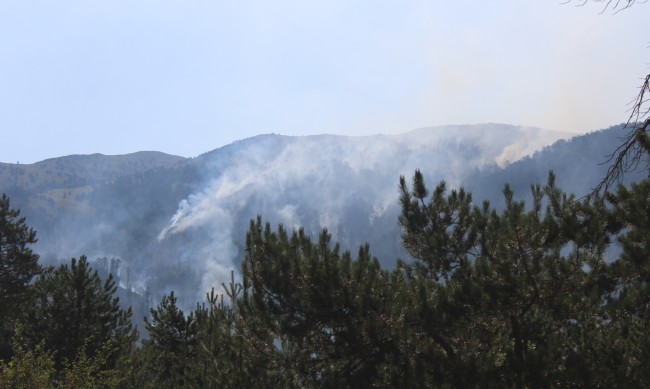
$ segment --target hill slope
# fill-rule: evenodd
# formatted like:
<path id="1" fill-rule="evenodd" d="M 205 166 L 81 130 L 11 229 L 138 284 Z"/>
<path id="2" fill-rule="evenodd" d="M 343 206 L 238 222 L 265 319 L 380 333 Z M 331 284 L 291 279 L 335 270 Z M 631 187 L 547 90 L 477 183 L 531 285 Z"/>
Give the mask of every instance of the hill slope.
<path id="1" fill-rule="evenodd" d="M 452 186 L 464 186 L 473 191 L 477 202 L 486 197 L 498 203 L 504 182 L 511 182 L 518 196 L 526 196 L 530 183 L 544 183 L 549 169 L 557 170 L 560 183 L 568 182 L 570 191 L 583 191 L 602 177 L 602 158 L 615 147 L 620 127 L 548 145 L 567 135 L 533 128 L 490 124 L 470 126 L 448 126 L 416 130 L 402 135 L 355 137 L 330 136 L 291 137 L 276 135 L 263 135 L 237 142 L 192 159 L 163 159 L 169 162 L 128 174 L 116 167 L 115 175 L 89 183 L 72 193 L 68 187 L 47 190 L 70 192 L 68 205 L 53 200 L 54 206 L 36 201 L 44 192 L 29 185 L 13 204 L 22 201 L 23 213 L 39 233 L 38 251 L 50 262 L 83 254 L 93 258 L 119 258 L 121 279 L 124 286 L 156 297 L 173 289 L 191 307 L 209 288 L 229 279 L 231 270 L 237 269 L 242 257 L 244 235 L 250 219 L 260 215 L 273 224 L 281 223 L 290 228 L 301 227 L 313 235 L 326 227 L 344 247 L 353 250 L 366 242 L 386 266 L 405 254 L 401 248 L 398 215 L 398 183 L 400 174 L 410 177 L 415 169 L 421 169 L 431 187 L 444 178 Z M 544 150 L 517 162 L 512 162 L 545 146 Z"/>
<path id="2" fill-rule="evenodd" d="M 185 158 L 152 151 L 148 152 L 140 152 L 124 155 L 108 156 L 100 154 L 84 155 L 74 155 L 49 159 L 32 164 L 16 164 L 0 163 L 0 181 L 6 190 L 13 188 L 31 192 L 55 189 L 79 187 L 109 181 L 127 174 L 135 174 L 156 168 L 169 167 L 187 160 Z"/>

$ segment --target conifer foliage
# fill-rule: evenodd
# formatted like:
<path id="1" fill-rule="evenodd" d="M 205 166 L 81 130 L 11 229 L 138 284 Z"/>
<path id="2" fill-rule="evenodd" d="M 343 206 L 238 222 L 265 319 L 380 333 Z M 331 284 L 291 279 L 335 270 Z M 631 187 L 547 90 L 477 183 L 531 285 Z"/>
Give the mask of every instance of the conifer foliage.
<path id="1" fill-rule="evenodd" d="M 150 337 L 144 344 L 147 351 L 147 365 L 151 375 L 150 380 L 154 387 L 198 387 L 198 382 L 193 374 L 192 366 L 196 361 L 197 328 L 193 312 L 186 316 L 177 305 L 177 299 L 172 291 L 168 296 L 164 296 L 157 308 L 151 310 L 151 320 L 146 320 L 146 329 Z"/>
<path id="2" fill-rule="evenodd" d="M 398 345 L 390 329 L 399 319 L 399 311 L 392 311 L 388 272 L 381 269 L 376 258 L 371 256 L 367 245 L 361 248 L 354 261 L 349 252 L 340 252 L 338 245 L 333 245 L 327 231 L 322 232 L 317 243 L 312 243 L 301 229 L 290 236 L 281 225 L 275 233 L 258 218 L 250 227 L 247 237 L 247 252 L 243 266 L 244 286 L 240 309 L 252 333 L 261 335 L 255 343 L 261 353 L 269 356 L 270 363 L 298 386 L 320 385 L 329 387 L 341 385 L 361 386 L 382 376 L 382 369 Z"/>
<path id="3" fill-rule="evenodd" d="M 131 323 L 131 311 L 120 309 L 119 300 L 115 295 L 116 285 L 111 275 L 103 283 L 97 273 L 91 269 L 86 257 L 82 256 L 77 260 L 73 258 L 69 265 L 65 264 L 45 272 L 33 286 L 34 297 L 27 317 L 24 323 L 24 339 L 34 346 L 43 341 L 47 350 L 57 351 L 54 356 L 58 368 L 77 359 L 80 354 L 88 358 L 102 357 L 107 368 L 117 367 L 121 356 L 128 355 L 137 338 L 137 334 Z"/>
<path id="4" fill-rule="evenodd" d="M 607 241 L 606 231 L 581 226 L 597 225 L 605 209 L 599 204 L 580 203 L 556 189 L 553 174 L 544 188 L 532 187 L 533 203 L 528 210 L 523 202 L 516 201 L 508 187 L 504 188 L 505 208 L 499 213 L 486 204 L 479 208 L 470 206 L 471 198 L 461 190 L 445 195 L 445 183 L 440 184 L 429 198 L 420 172 L 416 171 L 412 190 L 401 180 L 403 214 L 399 219 L 404 229 L 405 245 L 416 261 L 405 266 L 415 283 L 427 285 L 428 298 L 418 302 L 427 316 L 421 318 L 424 331 L 428 332 L 443 351 L 448 368 L 449 381 L 458 386 L 470 386 L 487 377 L 495 384 L 509 387 L 532 386 L 547 387 L 559 382 L 583 385 L 581 372 L 574 367 L 577 362 L 589 365 L 591 356 L 576 346 L 583 340 L 578 334 L 596 338 L 601 333 L 585 331 L 588 325 L 605 323 L 601 306 L 603 291 L 590 280 L 601 277 L 605 267 L 603 243 Z"/>
<path id="5" fill-rule="evenodd" d="M 42 271 L 38 261 L 39 256 L 33 252 L 29 246 L 37 242 L 36 232 L 27 226 L 24 217 L 20 218 L 20 211 L 11 208 L 9 199 L 4 193 L 0 199 L 0 310 L 2 314 L 0 318 L 0 358 L 11 356 L 11 335 L 14 330 L 15 322 L 26 302 L 28 291 L 28 286 L 32 279 Z"/>
<path id="6" fill-rule="evenodd" d="M 134 347 L 136 335 L 129 322 L 130 312 L 119 309 L 114 279 L 102 282 L 84 257 L 43 273 L 33 285 L 26 285 L 28 306 L 20 309 L 13 341 L 15 356 L 0 363 L 0 384 L 32 383 L 54 387 L 281 387 L 285 388 L 358 387 L 502 387 L 525 388 L 568 387 L 649 387 L 650 344 L 650 179 L 606 193 L 578 199 L 559 190 L 552 172 L 545 186 L 533 185 L 531 203 L 520 202 L 506 184 L 502 205 L 474 204 L 471 194 L 461 189 L 448 189 L 444 181 L 430 191 L 421 172 L 416 171 L 411 182 L 400 178 L 402 239 L 409 255 L 393 269 L 383 269 L 366 244 L 354 256 L 340 249 L 326 229 L 314 240 L 302 228 L 290 233 L 281 225 L 274 229 L 260 217 L 250 223 L 240 277 L 220 286 L 222 295 L 212 290 L 194 311 L 182 311 L 173 292 L 163 298 L 146 322 L 147 338 L 139 349 Z"/>

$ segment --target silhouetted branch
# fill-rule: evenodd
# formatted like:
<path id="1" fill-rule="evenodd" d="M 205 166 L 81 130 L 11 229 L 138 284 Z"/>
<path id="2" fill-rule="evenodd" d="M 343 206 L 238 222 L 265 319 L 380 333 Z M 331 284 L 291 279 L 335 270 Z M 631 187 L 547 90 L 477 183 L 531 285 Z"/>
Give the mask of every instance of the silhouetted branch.
<path id="1" fill-rule="evenodd" d="M 605 4 L 601 12 L 602 13 L 610 9 L 616 13 L 631 7 L 636 3 L 643 4 L 648 0 L 586 0 L 579 0 L 575 2 L 578 3 L 577 6 L 584 6 L 590 1 L 597 3 Z M 568 0 L 561 4 L 567 4 L 572 2 L 574 0 Z"/>
<path id="2" fill-rule="evenodd" d="M 609 157 L 605 163 L 610 165 L 605 176 L 599 184 L 595 187 L 590 196 L 603 190 L 607 190 L 614 184 L 620 182 L 624 174 L 642 168 L 650 172 L 650 141 L 647 133 L 650 128 L 650 74 L 648 74 L 641 85 L 638 95 L 632 102 L 632 107 L 625 128 L 631 128 L 630 132 L 621 139 L 621 143 Z M 601 13 L 611 10 L 615 13 L 625 10 L 636 4 L 644 4 L 648 0 L 567 0 L 563 4 L 574 2 L 579 6 L 584 6 L 590 2 L 599 3 L 603 5 Z"/>
<path id="3" fill-rule="evenodd" d="M 602 189 L 607 190 L 614 184 L 620 182 L 624 174 L 636 170 L 640 167 L 646 170 L 650 170 L 650 160 L 647 158 L 650 153 L 650 143 L 648 140 L 648 131 L 650 128 L 650 97 L 650 73 L 645 78 L 643 83 L 630 111 L 631 112 L 625 127 L 633 129 L 626 136 L 622 138 L 622 142 L 609 157 L 605 163 L 610 164 L 606 175 L 594 190 L 593 193 L 597 193 Z"/>

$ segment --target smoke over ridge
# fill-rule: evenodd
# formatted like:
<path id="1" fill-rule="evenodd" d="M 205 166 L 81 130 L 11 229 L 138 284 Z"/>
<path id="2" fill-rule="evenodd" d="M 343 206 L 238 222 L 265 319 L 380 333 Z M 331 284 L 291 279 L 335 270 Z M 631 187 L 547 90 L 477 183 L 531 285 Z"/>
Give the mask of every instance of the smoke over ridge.
<path id="1" fill-rule="evenodd" d="M 443 179 L 453 186 L 458 186 L 469 173 L 495 164 L 502 167 L 566 135 L 533 128 L 491 124 L 471 126 L 452 126 L 417 130 L 403 135 L 354 137 L 332 136 L 287 137 L 276 135 L 261 136 L 239 142 L 204 156 L 203 185 L 180 202 L 176 211 L 157 235 L 158 244 L 172 243 L 183 248 L 178 252 L 198 270 L 199 279 L 193 285 L 199 287 L 190 298 L 201 298 L 210 287 L 216 287 L 230 279 L 230 272 L 237 269 L 241 260 L 242 242 L 249 220 L 259 215 L 274 225 L 280 223 L 291 229 L 301 227 L 312 235 L 326 227 L 345 248 L 354 250 L 358 245 L 369 242 L 372 247 L 399 246 L 399 234 L 397 226 L 398 199 L 397 184 L 400 174 L 410 177 L 415 169 L 421 169 L 433 184 Z M 399 248 L 392 247 L 395 257 L 379 259 L 389 264 L 396 260 Z"/>

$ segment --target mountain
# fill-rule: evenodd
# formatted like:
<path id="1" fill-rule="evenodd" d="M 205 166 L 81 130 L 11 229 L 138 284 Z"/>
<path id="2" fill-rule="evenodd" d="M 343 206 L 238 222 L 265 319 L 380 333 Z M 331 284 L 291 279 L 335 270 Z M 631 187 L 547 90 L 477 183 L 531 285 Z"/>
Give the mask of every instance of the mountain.
<path id="1" fill-rule="evenodd" d="M 259 215 L 274 225 L 281 223 L 290 228 L 303 227 L 309 234 L 316 234 L 325 227 L 345 249 L 355 250 L 368 241 L 373 253 L 388 267 L 405 254 L 400 245 L 401 232 L 397 223 L 400 174 L 410 178 L 415 169 L 421 169 L 431 187 L 444 179 L 452 187 L 464 186 L 473 191 L 476 200 L 502 201 L 500 193 L 505 182 L 511 182 L 517 196 L 526 197 L 531 183 L 544 183 L 549 169 L 556 170 L 560 184 L 569 183 L 567 190 L 584 193 L 604 176 L 605 166 L 597 165 L 614 149 L 623 130 L 621 126 L 567 140 L 568 134 L 527 127 L 495 124 L 424 128 L 399 135 L 352 137 L 327 135 L 300 137 L 262 135 L 236 142 L 191 159 L 153 154 L 150 162 L 145 154 L 129 157 L 148 161 L 122 165 L 113 157 L 104 157 L 104 162 L 88 167 L 86 163 L 59 163 L 66 168 L 59 172 L 50 160 L 33 165 L 48 163 L 51 177 L 81 177 L 68 180 L 37 175 L 22 187 L 17 185 L 16 174 L 0 175 L 0 190 L 12 195 L 12 206 L 19 207 L 38 233 L 39 242 L 36 248 L 45 262 L 52 263 L 84 254 L 98 262 L 115 259 L 122 286 L 156 300 L 173 289 L 187 308 L 204 299 L 206 291 L 230 279 L 230 271 L 238 269 L 243 253 L 244 238 L 250 220 Z M 87 156 L 63 157 L 77 161 Z M 8 169 L 27 166 L 9 164 Z"/>
<path id="2" fill-rule="evenodd" d="M 90 206 L 76 199 L 95 190 L 97 186 L 111 183 L 128 176 L 132 176 L 162 169 L 168 169 L 182 164 L 188 159 L 159 152 L 139 152 L 127 155 L 107 156 L 101 154 L 77 155 L 49 159 L 32 164 L 16 164 L 0 163 L 0 189 L 9 195 L 14 206 L 23 209 L 29 215 L 33 226 L 47 230 L 54 220 L 66 213 L 73 213 L 88 211 Z"/>
<path id="3" fill-rule="evenodd" d="M 531 200 L 531 184 L 545 184 L 550 170 L 556 173 L 556 184 L 568 193 L 572 193 L 579 197 L 583 197 L 591 193 L 606 175 L 611 163 L 610 158 L 617 147 L 622 143 L 622 138 L 630 131 L 623 125 L 617 125 L 607 129 L 568 139 L 562 139 L 533 153 L 502 169 L 494 166 L 481 172 L 475 172 L 466 178 L 463 184 L 465 188 L 475 194 L 474 198 L 478 200 L 488 200 L 497 206 L 503 202 L 502 187 L 507 183 L 520 199 Z M 646 174 L 642 169 L 626 174 L 623 181 L 628 184 L 644 178 Z"/>
<path id="4" fill-rule="evenodd" d="M 110 181 L 124 175 L 141 173 L 152 169 L 169 167 L 182 162 L 187 158 L 165 154 L 160 152 L 146 151 L 124 155 L 108 156 L 100 154 L 84 155 L 74 155 L 49 159 L 32 164 L 16 164 L 0 163 L 0 181 L 4 188 L 35 192 L 42 192 L 49 189 L 70 189 Z"/>

